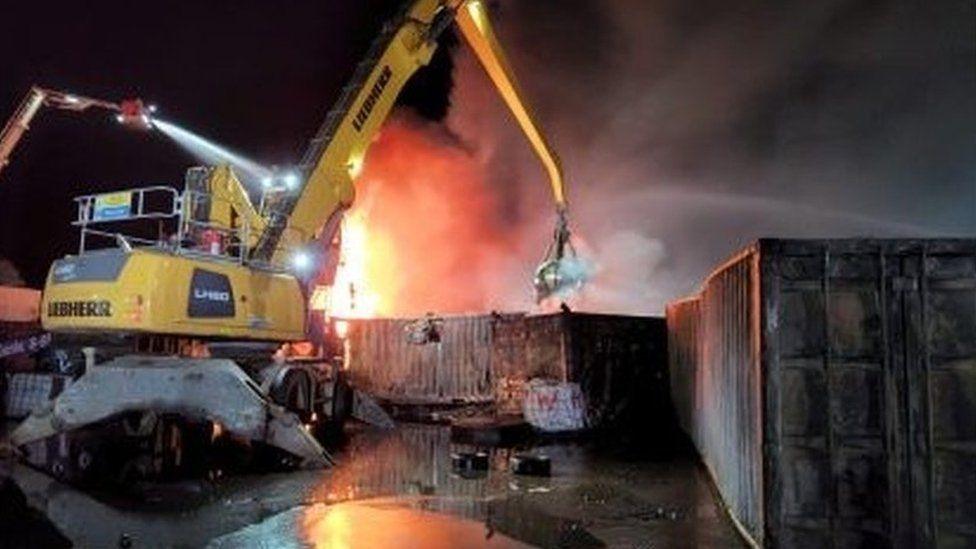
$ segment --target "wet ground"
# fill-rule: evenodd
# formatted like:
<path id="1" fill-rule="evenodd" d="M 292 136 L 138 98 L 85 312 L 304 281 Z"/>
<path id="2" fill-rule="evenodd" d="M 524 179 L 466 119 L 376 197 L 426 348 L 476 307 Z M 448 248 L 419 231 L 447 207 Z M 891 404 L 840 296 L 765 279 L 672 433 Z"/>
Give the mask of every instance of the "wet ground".
<path id="1" fill-rule="evenodd" d="M 492 449 L 488 472 L 473 478 L 462 478 L 452 472 L 450 454 L 472 448 L 452 443 L 448 427 L 403 423 L 393 432 L 353 431 L 337 456 L 340 465 L 330 470 L 270 474 L 134 487 L 127 494 L 84 492 L 68 487 L 34 470 L 7 460 L 0 467 L 0 527 L 0 547 L 26 546 L 141 547 L 519 547 L 737 547 L 743 545 L 724 514 L 694 456 L 686 452 L 622 452 L 606 441 L 536 441 L 530 450 L 550 456 L 553 474 L 549 478 L 515 476 L 507 470 L 511 449 Z"/>

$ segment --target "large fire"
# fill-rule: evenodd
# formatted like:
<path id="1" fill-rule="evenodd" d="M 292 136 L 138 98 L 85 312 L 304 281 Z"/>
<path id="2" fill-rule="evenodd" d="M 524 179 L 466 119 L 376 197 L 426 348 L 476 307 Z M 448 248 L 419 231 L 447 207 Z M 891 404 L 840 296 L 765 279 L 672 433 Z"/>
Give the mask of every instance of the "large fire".
<path id="1" fill-rule="evenodd" d="M 341 259 L 335 282 L 329 292 L 327 313 L 336 318 L 357 318 L 379 316 L 418 316 L 427 312 L 456 313 L 487 310 L 497 305 L 491 297 L 498 292 L 498 272 L 511 269 L 516 245 L 515 235 L 497 219 L 497 195 L 487 188 L 483 168 L 476 157 L 443 126 L 400 114 L 391 119 L 369 151 L 362 174 L 356 183 L 357 199 L 342 225 Z M 531 265 L 527 265 L 520 286 L 527 297 Z"/>
<path id="2" fill-rule="evenodd" d="M 375 316 L 382 311 L 381 295 L 375 288 L 373 281 L 379 278 L 370 274 L 370 267 L 377 263 L 375 257 L 382 256 L 384 242 L 375 237 L 370 237 L 364 212 L 357 210 L 348 214 L 344 219 L 342 225 L 342 238 L 340 252 L 340 260 L 334 283 L 329 294 L 328 309 L 330 316 L 341 318 L 366 318 Z"/>

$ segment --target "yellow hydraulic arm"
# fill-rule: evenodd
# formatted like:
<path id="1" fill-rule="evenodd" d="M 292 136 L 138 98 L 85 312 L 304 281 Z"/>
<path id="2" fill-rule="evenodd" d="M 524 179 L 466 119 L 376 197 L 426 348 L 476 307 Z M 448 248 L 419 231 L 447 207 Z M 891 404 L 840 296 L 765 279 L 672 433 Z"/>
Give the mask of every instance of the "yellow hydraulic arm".
<path id="1" fill-rule="evenodd" d="M 190 219 L 197 218 L 195 210 L 204 202 L 209 212 L 202 217 L 213 226 L 226 230 L 236 230 L 246 226 L 247 247 L 254 246 L 259 236 L 266 228 L 266 220 L 254 206 L 251 201 L 245 187 L 240 182 L 229 165 L 221 165 L 213 168 L 206 178 L 206 188 L 195 189 L 185 197 L 183 205 L 185 218 Z"/>
<path id="2" fill-rule="evenodd" d="M 503 50 L 494 33 L 483 2 L 476 0 L 465 3 L 456 16 L 456 22 L 468 44 L 474 52 L 490 77 L 547 171 L 555 201 L 560 210 L 565 209 L 566 205 L 562 168 L 559 160 L 542 133 L 519 88 Z"/>
<path id="3" fill-rule="evenodd" d="M 560 162 L 543 136 L 524 100 L 500 45 L 493 31 L 482 0 L 415 0 L 386 25 L 309 146 L 301 164 L 304 182 L 299 191 L 284 201 L 278 213 L 272 216 L 253 254 L 253 259 L 281 264 L 297 248 L 314 239 L 329 239 L 337 228 L 341 213 L 352 204 L 354 193 L 353 182 L 360 172 L 368 148 L 382 124 L 388 116 L 402 88 L 419 68 L 428 64 L 437 48 L 437 38 L 452 22 L 456 22 L 464 38 L 484 67 L 547 170 L 558 211 L 563 215 L 566 205 Z"/>

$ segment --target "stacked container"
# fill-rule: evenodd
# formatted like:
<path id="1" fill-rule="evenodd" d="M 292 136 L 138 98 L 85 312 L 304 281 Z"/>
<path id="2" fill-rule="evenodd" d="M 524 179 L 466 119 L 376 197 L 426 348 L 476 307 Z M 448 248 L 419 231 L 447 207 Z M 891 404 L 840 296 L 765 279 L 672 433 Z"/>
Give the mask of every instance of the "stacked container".
<path id="1" fill-rule="evenodd" d="M 976 239 L 941 240 L 760 240 L 731 259 L 707 278 L 699 295 L 670 304 L 667 310 L 672 391 L 683 428 L 691 435 L 732 514 L 755 542 L 773 547 L 970 547 L 976 545 L 976 271 Z"/>

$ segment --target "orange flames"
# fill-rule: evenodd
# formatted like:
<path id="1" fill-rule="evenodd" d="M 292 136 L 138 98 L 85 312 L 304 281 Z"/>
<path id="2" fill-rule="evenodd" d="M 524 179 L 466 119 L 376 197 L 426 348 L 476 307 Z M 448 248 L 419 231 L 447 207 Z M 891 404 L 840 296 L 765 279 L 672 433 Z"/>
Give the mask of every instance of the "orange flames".
<path id="1" fill-rule="evenodd" d="M 487 188 L 482 164 L 445 127 L 399 114 L 388 122 L 367 156 L 363 173 L 357 182 L 357 199 L 351 211 L 347 213 L 342 229 L 341 259 L 334 286 L 329 292 L 328 312 L 332 317 L 418 316 L 431 311 L 451 314 L 491 309 L 498 270 L 511 265 L 515 246 L 515 235 L 498 221 L 498 194 Z"/>
<path id="2" fill-rule="evenodd" d="M 331 316 L 339 318 L 366 318 L 375 316 L 381 313 L 381 295 L 373 282 L 381 278 L 372 273 L 371 269 L 377 265 L 379 257 L 383 256 L 384 242 L 375 236 L 371 237 L 366 222 L 366 216 L 362 211 L 356 210 L 349 213 L 343 220 L 340 260 L 333 286 L 330 291 L 328 309 Z"/>

